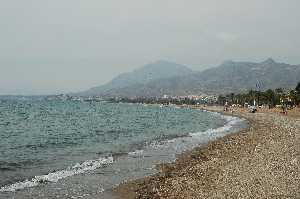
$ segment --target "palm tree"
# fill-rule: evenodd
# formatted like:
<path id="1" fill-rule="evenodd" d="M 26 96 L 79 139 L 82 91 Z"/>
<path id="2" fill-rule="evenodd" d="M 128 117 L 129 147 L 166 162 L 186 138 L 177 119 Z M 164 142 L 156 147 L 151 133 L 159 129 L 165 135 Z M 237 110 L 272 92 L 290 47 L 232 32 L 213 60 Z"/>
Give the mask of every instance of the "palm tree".
<path id="1" fill-rule="evenodd" d="M 223 105 L 224 105 L 226 101 L 226 97 L 222 96 L 224 95 L 219 95 L 218 98 L 218 104 Z"/>
<path id="2" fill-rule="evenodd" d="M 299 95 L 300 93 L 300 82 L 299 82 L 296 87 L 295 90 L 295 92 L 296 90 Z"/>
<path id="3" fill-rule="evenodd" d="M 235 104 L 234 103 L 235 94 L 233 93 L 230 94 L 231 104 Z"/>
<path id="4" fill-rule="evenodd" d="M 296 99 L 296 103 L 299 107 L 300 101 L 300 82 L 299 82 L 296 87 L 295 90 L 296 94 L 295 92 L 296 96 L 295 97 Z"/>
<path id="5" fill-rule="evenodd" d="M 289 97 L 293 104 L 294 105 L 298 105 L 297 95 L 297 91 L 295 90 L 291 90 L 289 93 Z"/>
<path id="6" fill-rule="evenodd" d="M 270 89 L 269 89 L 265 92 L 265 96 L 267 100 L 267 101 L 269 104 L 271 108 L 275 106 L 276 104 L 276 96 L 274 91 Z"/>

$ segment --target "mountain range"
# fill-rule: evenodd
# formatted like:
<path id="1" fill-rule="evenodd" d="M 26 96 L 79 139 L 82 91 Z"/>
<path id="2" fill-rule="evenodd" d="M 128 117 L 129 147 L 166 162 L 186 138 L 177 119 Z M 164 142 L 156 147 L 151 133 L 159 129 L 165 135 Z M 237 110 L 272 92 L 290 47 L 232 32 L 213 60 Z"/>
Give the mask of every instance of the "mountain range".
<path id="1" fill-rule="evenodd" d="M 113 91 L 123 89 L 135 85 L 143 85 L 154 81 L 160 79 L 165 79 L 187 75 L 190 75 L 194 73 L 194 71 L 183 65 L 162 60 L 160 60 L 155 62 L 148 64 L 133 71 L 128 73 L 124 73 L 119 75 L 106 84 L 98 87 L 94 87 L 86 91 L 82 92 L 83 95 L 102 95 L 112 93 Z"/>
<path id="2" fill-rule="evenodd" d="M 77 94 L 80 95 L 94 95 L 106 97 L 113 97 L 117 96 L 122 97 L 150 97 L 166 95 L 187 95 L 192 94 L 196 95 L 203 94 L 224 94 L 232 92 L 244 92 L 251 89 L 260 89 L 262 90 L 280 88 L 294 88 L 300 80 L 300 65 L 293 65 L 275 62 L 272 57 L 260 63 L 227 61 L 216 67 L 207 69 L 203 71 L 195 71 L 190 69 L 186 66 L 166 61 L 158 61 L 144 66 L 129 73 L 125 73 L 118 76 L 106 84 L 101 86 L 92 88 L 86 91 Z"/>

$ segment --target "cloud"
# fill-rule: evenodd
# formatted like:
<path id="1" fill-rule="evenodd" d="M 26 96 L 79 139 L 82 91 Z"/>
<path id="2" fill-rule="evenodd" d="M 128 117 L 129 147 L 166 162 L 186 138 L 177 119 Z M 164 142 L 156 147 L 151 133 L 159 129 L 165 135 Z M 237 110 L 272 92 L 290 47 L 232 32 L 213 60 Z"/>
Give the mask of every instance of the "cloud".
<path id="1" fill-rule="evenodd" d="M 76 91 L 103 84 L 122 72 L 127 72 L 150 62 L 161 59 L 165 59 L 187 65 L 197 70 L 209 66 L 215 66 L 227 59 L 252 61 L 263 59 L 271 55 L 278 61 L 296 64 L 300 63 L 299 53 L 300 49 L 300 26 L 298 25 L 300 1 L 296 0 L 283 1 L 279 0 L 228 0 L 224 1 L 216 0 L 151 0 L 147 1 L 135 0 L 120 1 L 116 0 L 91 0 L 87 1 L 77 0 L 53 0 L 49 1 L 33 0 L 22 1 L 18 0 L 1 1 L 0 16 L 0 94 L 25 92 L 29 94 L 33 93 L 68 92 Z"/>

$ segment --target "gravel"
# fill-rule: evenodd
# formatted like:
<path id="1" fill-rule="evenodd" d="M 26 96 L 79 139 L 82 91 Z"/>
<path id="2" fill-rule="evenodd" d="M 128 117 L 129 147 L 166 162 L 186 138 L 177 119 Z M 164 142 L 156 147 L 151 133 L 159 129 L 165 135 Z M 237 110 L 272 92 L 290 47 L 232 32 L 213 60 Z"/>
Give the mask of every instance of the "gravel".
<path id="1" fill-rule="evenodd" d="M 120 185 L 116 190 L 117 195 L 121 198 L 194 198 L 300 198 L 300 113 L 299 109 L 294 110 L 291 116 L 282 115 L 275 111 L 261 110 L 257 113 L 253 114 L 241 109 L 235 109 L 233 112 L 234 115 L 246 118 L 250 123 L 249 128 L 243 130 L 209 143 L 204 147 L 195 149 L 189 152 L 182 154 L 175 163 L 159 165 L 160 173 L 146 178 Z M 221 107 L 207 107 L 205 108 L 214 111 L 221 111 Z"/>

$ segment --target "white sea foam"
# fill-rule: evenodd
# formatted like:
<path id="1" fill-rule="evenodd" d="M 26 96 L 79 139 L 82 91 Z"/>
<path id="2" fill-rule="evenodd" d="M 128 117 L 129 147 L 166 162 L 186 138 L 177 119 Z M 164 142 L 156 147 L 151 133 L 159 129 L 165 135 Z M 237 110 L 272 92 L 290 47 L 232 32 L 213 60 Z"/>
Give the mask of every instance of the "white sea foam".
<path id="1" fill-rule="evenodd" d="M 101 158 L 94 160 L 89 160 L 82 163 L 78 163 L 72 167 L 59 171 L 47 174 L 47 175 L 36 176 L 30 180 L 27 180 L 2 187 L 0 188 L 0 192 L 14 192 L 14 191 L 32 187 L 37 186 L 40 184 L 50 182 L 57 182 L 62 179 L 65 178 L 76 175 L 84 173 L 88 171 L 91 171 L 101 167 L 105 165 L 113 163 L 113 157 L 109 157 L 107 158 Z"/>
<path id="2" fill-rule="evenodd" d="M 164 148 L 172 148 L 175 153 L 183 151 L 197 145 L 203 139 L 209 137 L 209 139 L 223 136 L 226 132 L 230 132 L 233 128 L 243 121 L 245 120 L 240 118 L 229 116 L 219 114 L 221 113 L 209 112 L 212 114 L 216 114 L 226 121 L 224 126 L 214 129 L 209 129 L 205 131 L 194 133 L 189 134 L 190 137 L 184 137 L 176 138 L 165 141 L 162 143 L 158 142 L 152 143 L 149 147 L 153 149 L 160 150 L 164 150 Z M 0 192 L 13 192 L 17 190 L 21 190 L 27 188 L 37 186 L 43 183 L 52 182 L 57 182 L 62 179 L 75 175 L 84 173 L 88 171 L 92 171 L 105 165 L 113 163 L 113 157 L 106 158 L 101 158 L 94 160 L 89 160 L 82 163 L 79 163 L 67 169 L 47 174 L 48 175 L 37 176 L 30 180 L 27 180 L 20 182 L 15 183 L 11 185 L 5 186 L 0 188 Z M 128 156 L 133 157 L 139 157 L 144 156 L 145 151 L 141 150 L 137 150 L 129 153 L 128 152 Z M 186 143 L 181 144 L 182 141 L 186 141 Z M 192 138 L 193 142 L 189 143 Z M 185 145 L 189 142 L 188 146 Z"/>
<path id="3" fill-rule="evenodd" d="M 210 112 L 210 113 L 220 115 L 221 117 L 222 118 L 226 120 L 226 124 L 225 125 L 218 128 L 213 129 L 209 129 L 203 132 L 191 133 L 190 135 L 195 137 L 196 136 L 211 135 L 218 136 L 218 134 L 223 133 L 225 133 L 229 131 L 236 125 L 244 121 L 244 119 L 236 117 L 224 115 L 222 115 L 219 113 L 214 112 Z"/>
<path id="4" fill-rule="evenodd" d="M 144 151 L 142 150 L 135 150 L 137 151 L 130 152 L 129 151 L 128 156 L 135 157 L 139 157 L 143 155 Z"/>
<path id="5" fill-rule="evenodd" d="M 231 116 L 221 115 L 220 113 L 205 111 L 213 114 L 218 115 L 221 119 L 225 120 L 225 122 L 224 126 L 218 127 L 220 128 L 210 129 L 204 131 L 193 133 L 188 134 L 187 136 L 175 138 L 168 140 L 156 142 L 152 142 L 148 147 L 148 149 L 153 150 L 167 150 L 172 149 L 172 151 L 176 153 L 180 153 L 186 150 L 189 150 L 199 145 L 199 144 L 207 142 L 216 138 L 224 136 L 224 135 L 234 131 L 233 129 L 236 127 L 240 128 L 240 124 L 245 120 L 240 118 Z M 129 154 L 130 155 L 138 155 L 137 151 Z"/>

